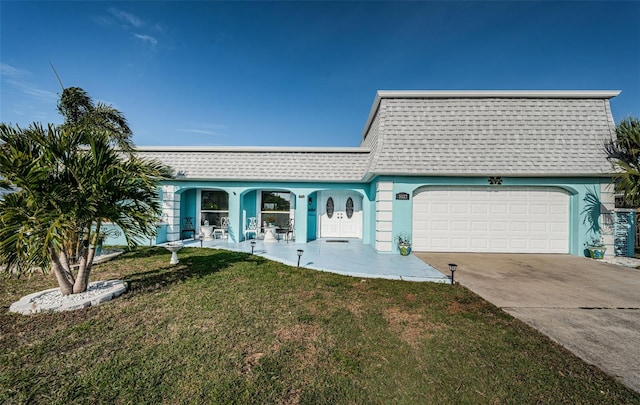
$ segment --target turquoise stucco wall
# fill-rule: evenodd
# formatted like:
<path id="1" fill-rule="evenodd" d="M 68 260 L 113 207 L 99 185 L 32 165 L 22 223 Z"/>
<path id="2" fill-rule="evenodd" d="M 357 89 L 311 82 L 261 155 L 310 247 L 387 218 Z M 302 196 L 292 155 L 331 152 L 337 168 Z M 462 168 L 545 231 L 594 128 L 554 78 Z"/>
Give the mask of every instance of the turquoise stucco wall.
<path id="1" fill-rule="evenodd" d="M 107 233 L 107 236 L 102 245 L 109 246 L 122 246 L 127 244 L 126 239 L 120 227 L 112 223 L 105 223 L 101 225 L 101 232 Z M 151 238 L 145 237 L 136 237 L 135 240 L 139 245 L 153 245 L 167 242 L 167 223 L 159 223 L 156 227 L 156 236 Z M 116 236 L 116 232 L 119 234 Z"/>
<path id="2" fill-rule="evenodd" d="M 362 195 L 363 223 L 363 243 L 374 244 L 376 229 L 376 185 L 378 181 L 393 182 L 393 194 L 405 192 L 411 196 L 409 200 L 393 200 L 393 211 L 392 232 L 394 236 L 401 232 L 412 232 L 412 205 L 414 192 L 419 188 L 426 186 L 488 186 L 487 177 L 422 177 L 400 176 L 379 176 L 367 183 L 335 183 L 237 182 L 177 181 L 170 183 L 177 187 L 176 192 L 181 194 L 181 218 L 188 215 L 195 217 L 197 213 L 196 194 L 199 189 L 217 189 L 226 191 L 229 195 L 229 211 L 230 223 L 229 236 L 231 241 L 239 241 L 244 239 L 243 233 L 248 216 L 256 216 L 257 191 L 262 190 L 279 190 L 292 192 L 294 210 L 296 243 L 303 243 L 315 239 L 317 232 L 317 202 L 318 192 L 326 190 L 352 190 Z M 600 178 L 572 178 L 568 177 L 546 178 L 503 177 L 502 186 L 558 187 L 566 190 L 569 195 L 569 213 L 570 217 L 569 242 L 569 254 L 582 255 L 587 241 L 593 236 L 599 236 L 599 229 L 593 229 L 591 218 L 599 218 L 600 185 L 604 180 Z M 313 200 L 309 203 L 309 196 Z M 394 252 L 398 249 L 394 246 Z"/>
<path id="3" fill-rule="evenodd" d="M 196 205 L 196 190 L 189 190 L 181 195 L 180 204 L 180 234 L 182 237 L 182 230 L 184 226 L 185 222 L 185 217 L 189 217 L 193 218 L 193 225 L 197 229 L 200 219 L 197 214 Z M 185 236 L 191 237 L 194 235 L 186 235 Z"/>
<path id="4" fill-rule="evenodd" d="M 310 193 L 307 197 L 307 213 L 307 239 L 308 241 L 317 239 L 317 198 L 318 194 L 316 192 Z"/>

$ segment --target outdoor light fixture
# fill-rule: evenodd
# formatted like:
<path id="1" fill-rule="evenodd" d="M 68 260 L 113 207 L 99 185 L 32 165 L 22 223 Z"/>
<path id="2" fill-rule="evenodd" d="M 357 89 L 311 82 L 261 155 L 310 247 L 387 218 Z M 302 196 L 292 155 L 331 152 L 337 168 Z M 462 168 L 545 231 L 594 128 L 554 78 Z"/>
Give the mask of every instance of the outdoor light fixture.
<path id="1" fill-rule="evenodd" d="M 448 265 L 451 273 L 451 283 L 453 286 L 454 282 L 454 274 L 457 269 L 457 264 L 453 263 L 449 263 Z"/>
<path id="2" fill-rule="evenodd" d="M 302 249 L 298 249 L 297 252 L 298 258 L 298 262 L 297 267 L 300 267 L 300 262 L 301 256 L 302 256 L 304 251 Z"/>
<path id="3" fill-rule="evenodd" d="M 254 254 L 254 250 L 256 243 L 255 241 L 251 241 L 250 243 L 251 247 L 251 252 L 252 256 Z"/>
<path id="4" fill-rule="evenodd" d="M 205 237 L 203 232 L 201 231 L 197 236 L 195 239 L 197 239 L 200 241 L 201 249 L 203 246 L 203 241 L 204 237 Z"/>

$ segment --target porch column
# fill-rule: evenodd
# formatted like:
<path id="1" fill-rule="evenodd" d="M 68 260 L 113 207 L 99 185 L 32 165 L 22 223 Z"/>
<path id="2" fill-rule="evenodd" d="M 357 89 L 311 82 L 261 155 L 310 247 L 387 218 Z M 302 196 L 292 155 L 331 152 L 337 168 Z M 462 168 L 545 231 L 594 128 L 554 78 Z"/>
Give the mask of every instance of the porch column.
<path id="1" fill-rule="evenodd" d="M 243 236 L 242 215 L 240 200 L 241 189 L 226 189 L 229 200 L 229 212 L 228 235 L 229 241 L 235 243 L 240 242 Z"/>
<path id="2" fill-rule="evenodd" d="M 380 181 L 377 183 L 376 198 L 376 229 L 375 236 L 376 242 L 375 247 L 378 252 L 392 252 L 393 248 L 392 226 L 393 222 L 393 182 L 389 181 Z"/>
<path id="3" fill-rule="evenodd" d="M 308 194 L 307 192 L 301 192 L 296 195 L 294 226 L 295 243 L 307 243 L 307 231 L 308 225 L 307 220 L 308 210 L 308 206 L 307 202 Z"/>
<path id="4" fill-rule="evenodd" d="M 166 218 L 167 225 L 167 241 L 175 241 L 180 240 L 180 229 L 181 225 L 180 210 L 180 203 L 181 195 L 175 192 L 176 190 L 176 186 L 170 185 L 164 185 L 162 188 L 162 214 L 163 218 Z"/>

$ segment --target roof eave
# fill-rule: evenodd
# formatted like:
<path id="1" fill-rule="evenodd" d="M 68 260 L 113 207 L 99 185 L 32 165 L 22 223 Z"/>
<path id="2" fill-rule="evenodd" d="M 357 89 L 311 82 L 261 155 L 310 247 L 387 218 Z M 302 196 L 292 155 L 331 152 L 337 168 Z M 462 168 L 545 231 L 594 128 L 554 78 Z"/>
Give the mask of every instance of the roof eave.
<path id="1" fill-rule="evenodd" d="M 228 152 L 241 152 L 294 153 L 370 153 L 370 148 L 364 147 L 280 147 L 240 146 L 136 146 L 136 152 Z"/>
<path id="2" fill-rule="evenodd" d="M 551 177 L 556 178 L 565 177 L 592 178 L 596 177 L 603 178 L 609 178 L 615 175 L 614 173 L 566 173 L 509 173 L 500 172 L 474 173 L 466 173 L 462 172 L 458 173 L 452 172 L 430 172 L 419 173 L 397 172 L 374 172 L 368 174 L 370 178 L 377 176 L 396 176 L 419 177 L 502 177 L 506 178 L 523 177 Z"/>

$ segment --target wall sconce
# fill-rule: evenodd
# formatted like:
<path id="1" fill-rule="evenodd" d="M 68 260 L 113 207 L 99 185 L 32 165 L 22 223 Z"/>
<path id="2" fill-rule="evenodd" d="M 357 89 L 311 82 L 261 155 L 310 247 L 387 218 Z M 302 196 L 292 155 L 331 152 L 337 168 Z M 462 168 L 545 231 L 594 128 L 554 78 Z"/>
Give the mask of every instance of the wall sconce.
<path id="1" fill-rule="evenodd" d="M 297 267 L 300 267 L 300 260 L 302 256 L 304 251 L 302 249 L 298 249 L 297 252 L 298 260 Z"/>
<path id="2" fill-rule="evenodd" d="M 453 286 L 454 282 L 454 274 L 457 269 L 457 264 L 453 263 L 449 263 L 448 265 L 451 273 L 451 283 Z"/>

